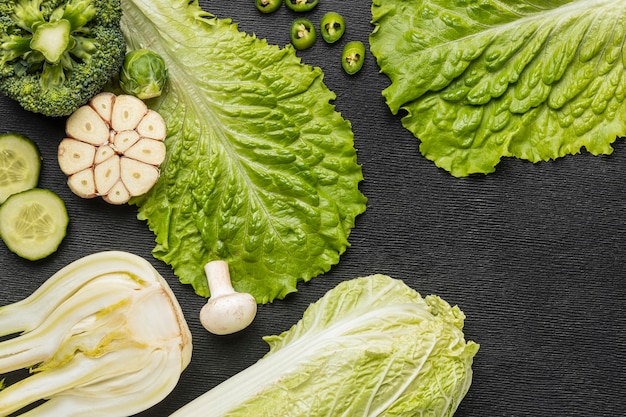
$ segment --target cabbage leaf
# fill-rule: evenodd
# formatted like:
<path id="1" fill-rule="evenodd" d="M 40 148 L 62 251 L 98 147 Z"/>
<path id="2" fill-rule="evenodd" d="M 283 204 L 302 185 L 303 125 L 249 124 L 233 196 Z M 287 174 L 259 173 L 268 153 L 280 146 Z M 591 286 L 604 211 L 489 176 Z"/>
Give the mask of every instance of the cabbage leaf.
<path id="1" fill-rule="evenodd" d="M 609 154 L 613 151 L 611 144 L 626 133 L 626 59 L 623 48 L 626 37 L 626 3 L 622 0 L 555 0 L 545 1 L 523 0 L 473 1 L 419 0 L 372 0 L 372 21 L 375 26 L 370 36 L 370 46 L 382 72 L 390 78 L 391 84 L 382 92 L 392 113 L 404 110 L 402 124 L 419 139 L 422 154 L 455 176 L 493 172 L 502 157 L 514 157 L 534 162 L 549 160 L 579 152 L 584 146 L 592 155 Z"/>
<path id="2" fill-rule="evenodd" d="M 473 359 L 480 347 L 474 341 L 466 341 L 463 331 L 465 316 L 458 306 L 452 306 L 435 294 L 424 297 L 400 280 L 379 274 L 341 282 L 305 311 L 300 321 L 282 334 L 264 337 L 270 347 L 269 352 L 256 363 L 220 384 L 174 413 L 170 417 L 190 417 L 210 415 L 214 417 L 268 416 L 309 417 L 312 409 L 317 417 L 350 416 L 354 417 L 377 416 L 413 417 L 417 416 L 452 417 L 471 385 Z"/>
<path id="3" fill-rule="evenodd" d="M 202 9 L 197 1 L 177 0 L 122 0 L 122 26 L 130 49 L 147 48 L 161 54 L 168 68 L 168 82 L 162 95 L 148 104 L 163 116 L 168 125 L 167 152 L 158 183 L 148 194 L 131 202 L 138 205 L 138 217 L 146 222 L 157 238 L 153 255 L 171 266 L 181 282 L 191 284 L 199 295 L 208 297 L 209 291 L 203 269 L 207 262 L 218 259 L 228 261 L 234 288 L 251 293 L 261 304 L 295 291 L 297 281 L 306 281 L 330 269 L 349 245 L 347 238 L 355 223 L 355 217 L 366 209 L 366 199 L 359 190 L 362 172 L 357 160 L 351 124 L 342 118 L 331 103 L 336 95 L 324 85 L 322 69 L 304 65 L 290 46 L 280 48 L 239 30 L 230 19 L 219 19 Z"/>

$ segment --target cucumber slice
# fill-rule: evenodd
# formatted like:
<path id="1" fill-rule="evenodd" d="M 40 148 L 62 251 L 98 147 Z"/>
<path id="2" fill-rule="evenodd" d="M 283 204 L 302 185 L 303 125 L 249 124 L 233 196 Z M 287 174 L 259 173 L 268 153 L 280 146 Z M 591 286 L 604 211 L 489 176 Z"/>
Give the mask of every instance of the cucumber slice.
<path id="1" fill-rule="evenodd" d="M 8 133 L 0 136 L 0 204 L 4 203 L 9 196 L 16 193 L 36 187 L 39 180 L 41 165 L 41 159 L 39 151 L 35 143 L 25 136 L 13 133 Z"/>
<path id="2" fill-rule="evenodd" d="M 66 234 L 69 217 L 63 200 L 50 190 L 34 188 L 11 195 L 0 208 L 0 236 L 10 250 L 23 258 L 30 260 L 38 260 L 46 257 L 56 251 Z"/>

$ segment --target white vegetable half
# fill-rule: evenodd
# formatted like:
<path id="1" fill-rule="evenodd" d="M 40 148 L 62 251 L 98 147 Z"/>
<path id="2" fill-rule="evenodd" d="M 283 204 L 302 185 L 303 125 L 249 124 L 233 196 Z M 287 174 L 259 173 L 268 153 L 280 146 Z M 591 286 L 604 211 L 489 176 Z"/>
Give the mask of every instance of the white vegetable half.
<path id="1" fill-rule="evenodd" d="M 15 336 L 0 342 L 0 374 L 28 367 L 33 367 L 33 374 L 0 390 L 0 416 L 6 416 L 40 400 L 47 400 L 24 415 L 76 417 L 89 416 L 123 417 L 138 413 L 156 404 L 171 392 L 191 358 L 191 335 L 179 304 L 167 283 L 147 261 L 129 253 L 112 251 L 94 254 L 75 261 L 53 275 L 35 292 L 20 302 L 0 307 L 0 336 Z"/>

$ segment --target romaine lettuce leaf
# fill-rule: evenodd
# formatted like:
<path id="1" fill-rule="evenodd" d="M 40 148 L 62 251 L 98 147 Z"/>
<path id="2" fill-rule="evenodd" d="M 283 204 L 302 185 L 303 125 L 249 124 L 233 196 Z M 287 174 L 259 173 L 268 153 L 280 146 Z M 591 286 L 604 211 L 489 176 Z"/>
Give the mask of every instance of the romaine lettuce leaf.
<path id="1" fill-rule="evenodd" d="M 378 274 L 342 282 L 306 310 L 301 320 L 290 329 L 279 335 L 265 337 L 271 350 L 258 362 L 222 383 L 174 413 L 171 417 L 189 417 L 210 415 L 214 417 L 274 416 L 307 417 L 313 414 L 318 417 L 414 416 L 452 417 L 471 385 L 473 359 L 480 347 L 474 341 L 466 341 L 463 331 L 465 316 L 458 306 L 453 307 L 440 297 L 433 295 L 424 297 L 399 280 Z"/>
<path id="2" fill-rule="evenodd" d="M 295 291 L 298 281 L 307 280 L 329 270 L 349 244 L 347 239 L 357 215 L 364 211 L 366 201 L 358 186 L 363 177 L 354 146 L 351 124 L 340 115 L 330 103 L 336 97 L 323 83 L 322 70 L 302 64 L 292 47 L 280 48 L 238 30 L 231 20 L 217 18 L 202 10 L 197 1 L 177 0 L 123 0 L 122 26 L 130 49 L 147 48 L 160 54 L 167 64 L 169 79 L 163 95 L 148 105 L 161 113 L 168 125 L 167 154 L 158 184 L 146 195 L 133 201 L 139 208 L 138 217 L 145 220 L 156 236 L 155 257 L 169 264 L 182 282 L 191 284 L 199 295 L 208 296 L 209 292 L 203 270 L 204 263 L 218 259 L 228 261 L 234 288 L 253 294 L 261 304 Z"/>
<path id="3" fill-rule="evenodd" d="M 382 92 L 392 112 L 407 111 L 401 123 L 421 141 L 420 148 L 423 155 L 456 176 L 493 172 L 502 157 L 514 157 L 537 162 L 577 153 L 583 148 L 595 155 L 612 153 L 611 143 L 626 133 L 626 59 L 623 48 L 626 37 L 626 3 L 622 0 L 553 0 L 549 1 L 513 0 L 486 1 L 406 0 L 373 0 L 372 15 L 375 27 L 370 36 L 370 46 L 382 72 L 389 76 L 391 84 Z"/>

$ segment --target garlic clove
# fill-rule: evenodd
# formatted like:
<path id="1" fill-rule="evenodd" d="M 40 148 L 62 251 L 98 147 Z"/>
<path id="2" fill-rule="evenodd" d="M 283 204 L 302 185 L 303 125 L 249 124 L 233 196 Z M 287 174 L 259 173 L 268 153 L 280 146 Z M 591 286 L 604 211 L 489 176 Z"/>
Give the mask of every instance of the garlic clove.
<path id="1" fill-rule="evenodd" d="M 106 144 L 107 145 L 102 145 L 97 148 L 95 154 L 94 160 L 94 164 L 99 164 L 103 162 L 109 158 L 117 154 L 116 153 L 115 151 L 110 145 Z"/>
<path id="2" fill-rule="evenodd" d="M 97 196 L 97 195 L 94 177 L 94 173 L 92 168 L 88 168 L 73 174 L 68 177 L 68 185 L 71 191 L 81 198 L 93 198 Z"/>
<path id="3" fill-rule="evenodd" d="M 160 173 L 157 167 L 126 157 L 122 157 L 120 162 L 121 168 L 121 177 L 122 181 L 132 196 L 137 196 L 142 195 L 151 189 L 158 180 Z"/>
<path id="4" fill-rule="evenodd" d="M 120 179 L 113 185 L 107 194 L 103 196 L 103 199 L 110 204 L 119 205 L 127 203 L 131 197 L 131 196 L 128 190 Z"/>
<path id="5" fill-rule="evenodd" d="M 67 175 L 71 175 L 82 170 L 93 166 L 96 149 L 93 145 L 74 139 L 66 138 L 59 143 L 57 157 L 59 166 L 62 172 Z"/>
<path id="6" fill-rule="evenodd" d="M 119 95 L 115 100 L 112 111 L 111 120 L 111 126 L 115 131 L 134 130 L 148 111 L 147 105 L 137 97 L 129 95 Z"/>
<path id="7" fill-rule="evenodd" d="M 108 92 L 102 92 L 93 97 L 90 101 L 90 105 L 98 114 L 104 121 L 110 124 L 112 111 L 116 96 L 115 94 Z"/>
<path id="8" fill-rule="evenodd" d="M 139 140 L 137 143 L 124 152 L 124 156 L 152 165 L 159 166 L 165 158 L 166 150 L 165 144 L 163 142 L 152 139 L 148 139 L 144 138 Z"/>
<path id="9" fill-rule="evenodd" d="M 69 116 L 66 122 L 66 132 L 69 137 L 97 146 L 108 142 L 109 138 L 109 127 L 93 108 L 89 106 L 82 106 Z"/>
<path id="10" fill-rule="evenodd" d="M 113 138 L 113 145 L 117 152 L 123 153 L 138 141 L 140 140 L 140 135 L 134 130 L 128 130 L 126 131 L 122 131 L 115 134 Z"/>
<path id="11" fill-rule="evenodd" d="M 152 110 L 148 110 L 148 111 L 139 123 L 136 129 L 139 134 L 143 137 L 158 140 L 164 140 L 166 136 L 166 125 L 164 120 L 162 116 L 158 113 Z"/>
<path id="12" fill-rule="evenodd" d="M 114 155 L 103 162 L 94 166 L 94 178 L 97 192 L 101 195 L 106 195 L 112 187 L 120 178 L 120 158 L 118 155 Z"/>

